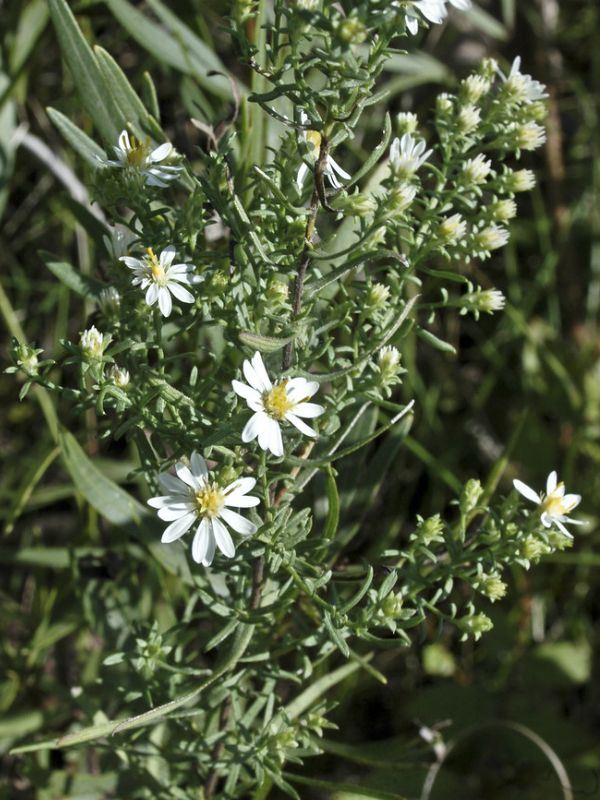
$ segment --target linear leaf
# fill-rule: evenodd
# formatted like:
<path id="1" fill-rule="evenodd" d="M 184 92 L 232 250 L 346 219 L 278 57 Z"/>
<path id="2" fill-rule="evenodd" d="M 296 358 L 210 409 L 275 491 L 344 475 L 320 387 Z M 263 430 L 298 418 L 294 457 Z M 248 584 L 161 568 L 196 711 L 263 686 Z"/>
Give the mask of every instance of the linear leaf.
<path id="1" fill-rule="evenodd" d="M 95 46 L 94 50 L 105 84 L 120 111 L 125 122 L 133 127 L 139 137 L 146 131 L 150 132 L 156 141 L 163 142 L 166 138 L 159 125 L 149 114 L 140 98 L 131 85 L 124 72 L 110 54 L 100 46 Z"/>
<path id="2" fill-rule="evenodd" d="M 339 683 L 344 680 L 359 669 L 361 665 L 356 662 L 349 662 L 341 667 L 325 675 L 314 682 L 303 692 L 291 701 L 285 708 L 285 716 L 292 720 L 297 718 L 317 702 L 322 696 L 328 692 Z"/>
<path id="3" fill-rule="evenodd" d="M 115 143 L 123 126 L 123 121 L 105 86 L 101 72 L 93 52 L 83 35 L 70 8 L 65 0 L 49 0 L 50 12 L 62 52 L 80 96 L 82 104 L 93 120 L 99 132 L 107 142 Z"/>
<path id="4" fill-rule="evenodd" d="M 40 750 L 61 748 L 84 743 L 111 736 L 130 730 L 148 726 L 161 719 L 195 699 L 206 689 L 216 682 L 219 678 L 234 667 L 243 655 L 251 640 L 254 629 L 254 625 L 240 625 L 230 648 L 217 663 L 212 675 L 200 684 L 193 690 L 175 699 L 141 714 L 120 720 L 114 720 L 84 728 L 71 734 L 34 744 L 21 746 L 12 750 L 12 754 L 31 752 Z"/>
<path id="5" fill-rule="evenodd" d="M 250 331 L 240 331 L 239 338 L 242 343 L 256 350 L 267 353 L 275 352 L 281 349 L 294 339 L 294 336 L 286 337 L 274 337 L 257 334 Z"/>
<path id="6" fill-rule="evenodd" d="M 40 255 L 48 269 L 65 285 L 73 291 L 83 297 L 92 297 L 97 296 L 102 286 L 99 282 L 89 278 L 80 273 L 71 265 L 67 262 L 59 261 L 51 254 L 41 250 Z"/>
<path id="7" fill-rule="evenodd" d="M 58 443 L 61 449 L 65 465 L 76 487 L 91 505 L 111 522 L 117 525 L 122 525 L 132 521 L 137 522 L 147 513 L 146 509 L 128 493 L 100 472 L 94 464 L 88 457 L 76 440 L 68 431 L 60 430 L 58 437 Z"/>
<path id="8" fill-rule="evenodd" d="M 92 166 L 96 168 L 99 166 L 99 159 L 103 161 L 106 157 L 104 150 L 68 118 L 59 111 L 49 106 L 46 110 L 52 122 L 69 145 L 86 161 Z"/>
<path id="9" fill-rule="evenodd" d="M 178 20 L 160 3 L 151 3 L 155 12 L 162 17 L 163 25 L 155 23 L 144 14 L 125 0 L 106 0 L 107 5 L 115 18 L 141 46 L 159 60 L 185 74 L 191 75 L 203 86 L 217 96 L 228 98 L 232 96 L 231 86 L 227 80 L 219 76 L 209 77 L 208 73 L 213 70 L 225 71 L 224 66 L 214 54 L 207 56 L 208 48 L 188 29 Z M 204 47 L 198 46 L 199 41 Z"/>

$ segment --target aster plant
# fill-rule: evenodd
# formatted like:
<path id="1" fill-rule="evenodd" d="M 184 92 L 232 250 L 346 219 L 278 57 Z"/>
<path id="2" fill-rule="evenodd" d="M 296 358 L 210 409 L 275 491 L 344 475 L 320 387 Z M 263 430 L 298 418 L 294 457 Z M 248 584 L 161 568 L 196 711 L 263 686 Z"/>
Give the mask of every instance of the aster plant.
<path id="1" fill-rule="evenodd" d="M 15 345 L 14 362 L 28 389 L 55 394 L 77 414 L 93 415 L 102 439 L 124 441 L 134 450 L 143 503 L 101 475 L 70 434 L 56 433 L 76 487 L 101 514 L 139 539 L 159 568 L 172 576 L 176 625 L 139 640 L 105 660 L 117 676 L 127 663 L 144 672 L 146 687 L 139 694 L 111 697 L 107 713 L 88 726 L 74 725 L 59 738 L 27 745 L 20 752 L 102 740 L 130 766 L 140 757 L 126 747 L 132 729 L 158 730 L 138 738 L 148 754 L 174 753 L 154 783 L 165 797 L 214 797 L 266 799 L 274 788 L 299 798 L 311 775 L 297 771 L 320 747 L 335 685 L 355 672 L 385 683 L 376 653 L 410 648 L 415 636 L 443 629 L 476 640 L 492 626 L 479 601 L 500 601 L 507 590 L 504 571 L 516 564 L 528 568 L 546 554 L 571 544 L 564 524 L 579 501 L 550 475 L 545 497 L 516 480 L 514 487 L 542 512 L 530 514 L 496 469 L 485 482 L 473 479 L 456 489 L 456 512 L 412 519 L 405 508 L 398 531 L 358 550 L 365 503 L 376 504 L 416 416 L 424 413 L 414 395 L 417 346 L 450 356 L 456 349 L 444 336 L 444 319 L 503 312 L 507 301 L 500 289 L 482 281 L 479 263 L 508 244 L 516 194 L 533 189 L 535 176 L 517 160 L 543 143 L 544 89 L 515 62 L 507 73 L 491 58 L 438 99 L 427 121 L 405 111 L 393 121 L 375 85 L 389 56 L 419 32 L 470 10 L 469 0 L 309 2 L 238 2 L 227 24 L 250 87 L 226 88 L 235 110 L 229 120 L 193 119 L 198 138 L 190 152 L 178 151 L 161 128 L 153 101 L 142 102 L 115 62 L 89 49 L 65 0 L 50 0 L 51 12 L 67 62 L 103 149 L 58 112 L 51 117 L 92 171 L 93 195 L 107 216 L 100 270 L 82 288 L 94 317 L 46 359 L 22 342 Z M 378 109 L 379 131 L 364 160 L 356 157 L 355 135 L 369 108 Z M 64 367 L 65 385 L 55 383 L 56 365 Z M 90 80 L 101 108 L 84 92 Z"/>

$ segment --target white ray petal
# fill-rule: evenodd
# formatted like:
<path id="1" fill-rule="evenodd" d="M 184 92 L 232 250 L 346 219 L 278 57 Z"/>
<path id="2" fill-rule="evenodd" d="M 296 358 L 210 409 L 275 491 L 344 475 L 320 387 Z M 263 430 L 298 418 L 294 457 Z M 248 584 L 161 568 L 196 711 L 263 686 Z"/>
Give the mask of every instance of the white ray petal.
<path id="1" fill-rule="evenodd" d="M 189 513 L 173 522 L 166 528 L 162 535 L 161 540 L 162 543 L 170 543 L 178 539 L 186 533 L 192 525 L 196 519 L 196 513 Z"/>
<path id="2" fill-rule="evenodd" d="M 241 438 L 244 443 L 247 443 L 255 439 L 259 434 L 261 429 L 265 427 L 269 418 L 267 416 L 264 412 L 258 411 L 252 415 L 246 424 L 242 432 Z"/>
<path id="3" fill-rule="evenodd" d="M 166 271 L 171 265 L 173 261 L 176 254 L 176 249 L 174 245 L 169 245 L 160 253 L 159 262 L 161 267 Z"/>
<path id="4" fill-rule="evenodd" d="M 317 437 L 317 433 L 314 429 L 310 427 L 299 418 L 294 413 L 288 412 L 285 416 L 286 420 L 287 420 L 302 433 L 307 436 L 312 437 Z"/>
<path id="5" fill-rule="evenodd" d="M 158 291 L 158 301 L 160 310 L 164 317 L 168 317 L 172 310 L 172 302 L 171 295 L 169 291 L 166 287 L 160 287 Z"/>
<path id="6" fill-rule="evenodd" d="M 236 496 L 240 496 L 245 495 L 255 487 L 257 479 L 249 477 L 241 477 L 226 486 L 223 491 L 224 496 L 230 498 Z"/>
<path id="7" fill-rule="evenodd" d="M 195 478 L 200 479 L 205 479 L 208 473 L 208 468 L 205 459 L 195 451 L 191 455 L 190 460 L 191 470 Z"/>
<path id="8" fill-rule="evenodd" d="M 181 462 L 175 464 L 175 470 L 179 479 L 188 486 L 195 490 L 199 490 L 201 488 L 201 484 L 199 480 L 191 471 L 188 466 Z"/>
<path id="9" fill-rule="evenodd" d="M 574 537 L 558 519 L 553 519 L 554 523 L 561 533 L 570 539 L 573 539 Z"/>
<path id="10" fill-rule="evenodd" d="M 251 535 L 255 533 L 257 529 L 256 525 L 241 515 L 229 509 L 225 508 L 221 510 L 220 516 L 227 522 L 233 530 L 242 535 Z"/>
<path id="11" fill-rule="evenodd" d="M 309 170 L 308 166 L 303 162 L 298 171 L 296 181 L 298 188 L 301 189 L 307 174 L 308 174 Z"/>
<path id="12" fill-rule="evenodd" d="M 183 502 L 173 503 L 163 507 L 158 510 L 158 516 L 161 520 L 169 522 L 180 518 L 185 515 L 195 511 L 195 505 L 189 501 L 185 501 Z"/>
<path id="13" fill-rule="evenodd" d="M 514 488 L 522 495 L 526 498 L 533 502 L 537 503 L 541 503 L 541 498 L 535 491 L 518 479 L 514 479 L 513 484 Z"/>
<path id="14" fill-rule="evenodd" d="M 171 143 L 163 143 L 149 154 L 148 161 L 152 163 L 157 163 L 164 160 L 171 154 L 173 147 Z"/>
<path id="15" fill-rule="evenodd" d="M 293 413 L 299 417 L 310 418 L 315 418 L 323 414 L 325 410 L 324 407 L 314 403 L 305 402 L 301 402 L 294 407 Z"/>
<path id="16" fill-rule="evenodd" d="M 193 294 L 179 284 L 173 281 L 169 280 L 167 283 L 167 287 L 171 294 L 175 297 L 182 302 L 189 303 L 194 303 L 195 301 Z"/>
<path id="17" fill-rule="evenodd" d="M 226 557 L 231 558 L 235 557 L 235 547 L 233 541 L 229 532 L 223 523 L 216 516 L 212 521 L 213 531 L 217 545 L 221 551 Z"/>
<path id="18" fill-rule="evenodd" d="M 269 391 L 272 387 L 272 383 L 268 375 L 260 353 L 256 352 L 251 361 L 252 366 L 260 382 L 263 387 L 262 391 Z"/>
<path id="19" fill-rule="evenodd" d="M 211 526 L 208 520 L 204 518 L 200 523 L 195 534 L 192 545 L 192 558 L 197 563 L 204 563 L 206 558 L 212 536 Z"/>
<path id="20" fill-rule="evenodd" d="M 548 476 L 546 486 L 546 492 L 548 496 L 556 489 L 557 483 L 557 471 L 552 471 Z"/>
<path id="21" fill-rule="evenodd" d="M 152 305 L 155 304 L 159 296 L 159 288 L 156 283 L 151 283 L 148 288 L 145 296 L 145 300 L 148 305 Z"/>
<path id="22" fill-rule="evenodd" d="M 178 494 L 187 492 L 187 487 L 181 480 L 169 473 L 161 473 L 158 478 L 160 485 L 168 492 Z"/>

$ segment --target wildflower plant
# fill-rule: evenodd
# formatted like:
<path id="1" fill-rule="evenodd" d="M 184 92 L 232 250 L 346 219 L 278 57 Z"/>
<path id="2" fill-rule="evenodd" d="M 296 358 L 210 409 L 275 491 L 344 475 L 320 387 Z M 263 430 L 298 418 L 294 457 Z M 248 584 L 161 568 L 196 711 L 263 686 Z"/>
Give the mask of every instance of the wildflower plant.
<path id="1" fill-rule="evenodd" d="M 501 313 L 507 300 L 499 289 L 474 282 L 473 269 L 508 242 L 517 193 L 533 188 L 534 175 L 518 165 L 523 152 L 542 145 L 544 88 L 514 65 L 507 74 L 488 58 L 451 93 L 440 94 L 431 119 L 385 116 L 379 138 L 361 164 L 350 147 L 366 109 L 386 104 L 375 85 L 388 56 L 412 35 L 470 7 L 469 0 L 339 3 L 276 0 L 267 19 L 265 3 L 236 3 L 229 31 L 252 83 L 227 125 L 197 120 L 198 146 L 186 157 L 160 128 L 157 109 L 142 102 L 115 63 L 90 51 L 65 1 L 51 0 L 51 12 L 67 59 L 104 149 L 55 111 L 55 123 L 93 170 L 94 197 L 108 218 L 102 266 L 81 291 L 93 310 L 87 327 L 42 362 L 39 350 L 15 344 L 14 361 L 28 388 L 55 394 L 78 415 L 95 414 L 101 439 L 127 442 L 135 451 L 145 504 L 99 474 L 72 437 L 58 434 L 76 484 L 88 501 L 113 522 L 130 525 L 163 569 L 177 577 L 176 625 L 170 630 L 149 629 L 131 648 L 106 659 L 106 669 L 141 669 L 146 687 L 88 727 L 75 727 L 59 739 L 22 748 L 64 747 L 105 738 L 127 761 L 137 757 L 121 744 L 133 729 L 160 727 L 161 736 L 142 739 L 149 754 L 168 747 L 173 756 L 157 781 L 167 797 L 184 797 L 193 779 L 206 797 L 266 798 L 273 785 L 298 798 L 288 767 L 317 754 L 331 705 L 328 694 L 339 681 L 359 670 L 385 683 L 375 658 L 378 650 L 406 648 L 434 622 L 476 640 L 493 625 L 479 602 L 500 602 L 507 590 L 506 570 L 517 563 L 527 569 L 543 555 L 571 544 L 563 525 L 580 498 L 563 492 L 552 475 L 545 498 L 517 481 L 516 490 L 540 505 L 542 516 L 520 508 L 516 493 L 497 497 L 498 473 L 482 483 L 470 479 L 458 494 L 454 511 L 416 519 L 405 517 L 395 538 L 371 542 L 371 560 L 356 556 L 353 546 L 361 526 L 344 518 L 337 471 L 366 461 L 373 472 L 371 501 L 393 475 L 393 456 L 421 411 L 410 391 L 415 346 L 453 353 L 440 322 L 452 315 Z M 86 100 L 83 82 L 91 80 L 111 119 Z M 63 366 L 64 386 L 54 382 L 56 364 Z"/>

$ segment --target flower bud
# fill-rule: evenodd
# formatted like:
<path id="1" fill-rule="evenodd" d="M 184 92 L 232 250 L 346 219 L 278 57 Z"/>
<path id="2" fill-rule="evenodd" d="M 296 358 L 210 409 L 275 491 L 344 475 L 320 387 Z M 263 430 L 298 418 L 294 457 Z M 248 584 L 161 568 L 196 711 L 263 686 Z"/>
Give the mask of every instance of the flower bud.
<path id="1" fill-rule="evenodd" d="M 416 531 L 410 536 L 411 540 L 415 541 L 427 547 L 434 542 L 443 542 L 444 538 L 443 534 L 444 530 L 444 524 L 439 513 L 428 518 L 417 517 L 418 522 Z"/>
<path id="2" fill-rule="evenodd" d="M 43 352 L 41 349 L 37 349 L 25 344 L 19 344 L 14 351 L 14 355 L 18 366 L 27 374 L 31 376 L 37 375 L 39 363 L 38 355 Z"/>
<path id="3" fill-rule="evenodd" d="M 128 370 L 121 368 L 114 364 L 109 371 L 108 375 L 109 379 L 117 388 L 124 389 L 129 385 L 130 377 Z"/>
<path id="4" fill-rule="evenodd" d="M 373 196 L 364 193 L 356 192 L 350 195 L 344 192 L 340 192 L 337 197 L 333 200 L 332 205 L 333 208 L 351 216 L 356 216 L 362 218 L 373 214 L 377 209 L 377 202 Z"/>
<path id="5" fill-rule="evenodd" d="M 476 318 L 482 313 L 492 314 L 505 308 L 506 299 L 500 290 L 493 289 L 485 290 L 478 288 L 477 290 L 466 294 L 461 299 L 461 313 L 465 314 L 469 312 L 473 313 Z"/>
<path id="6" fill-rule="evenodd" d="M 492 164 L 490 159 L 486 160 L 483 154 L 478 154 L 475 158 L 469 159 L 464 163 L 462 173 L 462 182 L 467 187 L 480 185 L 484 183 L 492 171 Z"/>
<path id="7" fill-rule="evenodd" d="M 491 85 L 491 81 L 482 75 L 469 75 L 462 83 L 462 95 L 469 103 L 477 103 L 490 89 Z"/>
<path id="8" fill-rule="evenodd" d="M 546 134 L 543 127 L 534 122 L 529 122 L 522 125 L 516 126 L 510 131 L 509 136 L 512 145 L 517 149 L 528 151 L 533 151 L 539 148 L 546 140 Z"/>
<path id="9" fill-rule="evenodd" d="M 517 207 L 515 201 L 509 198 L 507 199 L 498 200 L 491 204 L 490 211 L 495 221 L 502 222 L 507 222 L 515 217 L 517 213 Z"/>
<path id="10" fill-rule="evenodd" d="M 521 557 L 529 561 L 536 561 L 543 556 L 551 552 L 551 548 L 544 542 L 532 535 L 525 538 L 520 547 L 519 554 Z"/>
<path id="11" fill-rule="evenodd" d="M 480 569 L 474 587 L 479 592 L 489 598 L 492 603 L 504 597 L 507 591 L 507 585 L 496 572 L 487 574 Z"/>
<path id="12" fill-rule="evenodd" d="M 387 285 L 377 282 L 376 282 L 368 290 L 365 302 L 367 309 L 374 311 L 383 310 L 387 306 L 390 295 L 390 289 Z"/>
<path id="13" fill-rule="evenodd" d="M 468 104 L 460 109 L 457 119 L 457 125 L 460 132 L 465 135 L 470 133 L 477 129 L 481 121 L 481 114 L 480 109 L 471 104 Z"/>
<path id="14" fill-rule="evenodd" d="M 467 229 L 467 224 L 460 214 L 456 213 L 442 221 L 438 229 L 438 233 L 444 244 L 455 244 L 465 236 Z"/>
<path id="15" fill-rule="evenodd" d="M 491 620 L 486 614 L 480 613 L 457 620 L 457 624 L 459 628 L 464 634 L 462 638 L 464 641 L 470 634 L 477 641 L 481 638 L 482 634 L 489 631 L 493 628 L 493 624 Z"/>
<path id="16" fill-rule="evenodd" d="M 390 592 L 386 597 L 383 602 L 381 609 L 383 616 L 389 619 L 397 619 L 401 613 L 403 605 L 403 599 L 401 595 Z"/>
<path id="17" fill-rule="evenodd" d="M 388 208 L 393 216 L 401 215 L 404 211 L 408 209 L 416 197 L 417 191 L 417 187 L 413 184 L 401 182 L 392 189 L 388 196 Z"/>
<path id="18" fill-rule="evenodd" d="M 479 231 L 474 234 L 474 245 L 479 253 L 486 253 L 495 249 L 498 249 L 506 245 L 509 239 L 509 232 L 504 228 L 495 225 L 491 225 Z"/>
<path id="19" fill-rule="evenodd" d="M 283 304 L 288 300 L 289 292 L 288 286 L 282 281 L 273 278 L 269 283 L 266 290 L 266 296 L 268 303 L 274 306 L 279 306 Z"/>
<path id="20" fill-rule="evenodd" d="M 463 489 L 460 499 L 460 510 L 463 515 L 467 515 L 476 509 L 479 501 L 483 493 L 483 488 L 479 480 L 475 479 L 469 479 Z"/>
<path id="21" fill-rule="evenodd" d="M 397 131 L 400 136 L 406 133 L 410 134 L 415 133 L 418 127 L 418 119 L 417 115 L 411 112 L 401 112 L 396 115 L 396 127 Z"/>
<path id="22" fill-rule="evenodd" d="M 363 22 L 355 17 L 351 16 L 343 20 L 338 27 L 338 34 L 341 40 L 347 44 L 351 44 L 355 45 L 363 43 L 367 36 L 367 29 Z"/>
<path id="23" fill-rule="evenodd" d="M 386 345 L 379 350 L 377 365 L 382 384 L 386 385 L 397 381 L 397 376 L 401 369 L 400 365 L 401 357 L 397 347 Z"/>
<path id="24" fill-rule="evenodd" d="M 453 109 L 453 103 L 452 99 L 450 95 L 446 93 L 442 93 L 437 96 L 436 101 L 436 107 L 437 113 L 441 116 L 445 116 L 451 113 Z"/>
<path id="25" fill-rule="evenodd" d="M 100 309 L 106 318 L 115 318 L 118 314 L 121 302 L 121 295 L 115 287 L 111 286 L 102 289 L 99 294 L 98 299 Z"/>
<path id="26" fill-rule="evenodd" d="M 80 346 L 83 353 L 87 360 L 97 360 L 101 359 L 105 348 L 109 342 L 105 340 L 104 335 L 97 330 L 95 325 L 81 333 L 80 340 Z"/>
<path id="27" fill-rule="evenodd" d="M 536 184 L 536 179 L 534 173 L 528 169 L 521 169 L 508 174 L 505 177 L 505 181 L 506 187 L 509 192 L 523 192 L 528 191 L 534 188 Z"/>

